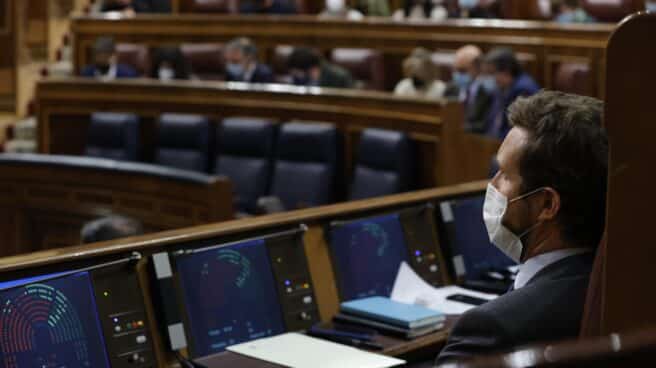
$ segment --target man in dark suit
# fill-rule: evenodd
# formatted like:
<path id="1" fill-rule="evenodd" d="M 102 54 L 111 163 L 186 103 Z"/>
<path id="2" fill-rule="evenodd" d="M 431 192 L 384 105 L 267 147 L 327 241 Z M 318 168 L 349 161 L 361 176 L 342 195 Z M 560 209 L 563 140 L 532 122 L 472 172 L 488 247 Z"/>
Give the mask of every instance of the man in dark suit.
<path id="1" fill-rule="evenodd" d="M 489 114 L 487 119 L 485 133 L 490 136 L 496 138 L 503 139 L 511 128 L 508 122 L 507 111 L 508 107 L 520 96 L 529 96 L 538 92 L 540 88 L 536 82 L 526 73 L 523 70 L 513 51 L 507 48 L 497 48 L 490 51 L 484 58 L 484 68 L 487 74 L 494 76 L 495 86 L 494 100 Z"/>
<path id="2" fill-rule="evenodd" d="M 339 88 L 352 88 L 354 84 L 354 80 L 350 72 L 337 65 L 328 62 L 324 60 L 311 49 L 303 47 L 298 47 L 293 50 L 288 60 L 288 66 L 292 75 L 294 85 Z"/>
<path id="3" fill-rule="evenodd" d="M 452 82 L 447 89 L 446 96 L 458 98 L 464 103 L 465 111 L 465 130 L 476 133 L 484 133 L 486 127 L 487 119 L 493 100 L 493 92 L 486 83 L 486 78 L 491 78 L 481 74 L 482 52 L 477 46 L 471 45 L 466 45 L 456 51 L 454 65 L 454 70 L 452 78 Z"/>
<path id="4" fill-rule="evenodd" d="M 509 109 L 509 118 L 513 126 L 498 152 L 499 170 L 489 185 L 484 207 L 484 219 L 492 243 L 513 259 L 520 263 L 518 274 L 511 291 L 462 315 L 454 327 L 445 347 L 438 358 L 439 364 L 454 359 L 465 359 L 477 355 L 507 350 L 526 344 L 577 337 L 579 331 L 587 287 L 595 249 L 600 241 L 604 227 L 607 172 L 608 168 L 608 142 L 605 132 L 601 126 L 603 103 L 597 99 L 549 91 L 543 91 L 532 97 L 518 99 Z"/>
<path id="5" fill-rule="evenodd" d="M 99 37 L 94 44 L 94 63 L 86 66 L 82 70 L 80 75 L 84 77 L 94 77 L 103 79 L 132 78 L 138 77 L 137 71 L 129 65 L 118 63 L 115 44 L 113 39 L 110 37 Z"/>
<path id="6" fill-rule="evenodd" d="M 225 48 L 226 70 L 226 81 L 237 81 L 253 83 L 273 83 L 273 74 L 269 66 L 259 63 L 257 59 L 257 49 L 253 42 L 247 38 L 242 37 L 233 40 L 228 43 Z"/>

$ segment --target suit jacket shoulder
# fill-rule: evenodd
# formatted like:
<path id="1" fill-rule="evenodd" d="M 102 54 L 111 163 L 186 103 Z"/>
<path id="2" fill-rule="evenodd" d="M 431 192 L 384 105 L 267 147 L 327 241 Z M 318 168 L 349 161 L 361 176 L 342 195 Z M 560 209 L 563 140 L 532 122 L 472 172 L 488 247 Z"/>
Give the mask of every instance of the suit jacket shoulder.
<path id="1" fill-rule="evenodd" d="M 438 358 L 439 363 L 451 360 L 468 358 L 476 355 L 507 350 L 523 345 L 543 341 L 551 341 L 578 336 L 593 257 L 589 255 L 580 255 L 566 258 L 549 266 L 537 274 L 525 287 L 511 292 L 481 306 L 473 309 L 463 315 L 453 328 L 447 344 Z"/>
<path id="2" fill-rule="evenodd" d="M 267 65 L 258 63 L 251 79 L 251 82 L 256 83 L 273 83 L 273 74 L 271 70 Z"/>

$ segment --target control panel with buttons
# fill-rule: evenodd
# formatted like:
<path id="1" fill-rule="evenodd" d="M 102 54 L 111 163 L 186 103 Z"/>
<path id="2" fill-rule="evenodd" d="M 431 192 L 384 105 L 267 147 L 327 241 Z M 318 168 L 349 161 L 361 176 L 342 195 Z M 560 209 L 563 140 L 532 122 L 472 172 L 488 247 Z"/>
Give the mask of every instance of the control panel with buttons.
<path id="1" fill-rule="evenodd" d="M 285 326 L 288 331 L 295 331 L 309 328 L 315 323 L 319 321 L 318 308 L 316 302 L 302 239 L 302 232 L 290 235 L 272 238 L 266 240 L 274 276 L 278 286 L 278 293 L 284 317 Z"/>
<path id="2" fill-rule="evenodd" d="M 149 328 L 142 295 L 137 276 L 133 266 L 110 267 L 100 270 L 94 271 L 93 276 L 98 311 L 103 329 L 109 358 L 112 368 L 135 367 L 143 368 L 156 366 L 151 339 L 151 332 Z"/>
<path id="3" fill-rule="evenodd" d="M 409 254 L 409 262 L 412 268 L 425 280 L 433 286 L 441 286 L 445 285 L 448 277 L 443 255 L 442 254 L 435 221 L 434 207 L 430 205 L 426 205 L 403 210 L 399 213 Z"/>

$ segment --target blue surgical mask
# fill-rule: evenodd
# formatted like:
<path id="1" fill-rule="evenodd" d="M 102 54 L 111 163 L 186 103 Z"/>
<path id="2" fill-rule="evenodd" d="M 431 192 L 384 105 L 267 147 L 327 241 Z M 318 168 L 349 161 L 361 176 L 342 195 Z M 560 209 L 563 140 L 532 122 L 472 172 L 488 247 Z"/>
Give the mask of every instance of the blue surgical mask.
<path id="1" fill-rule="evenodd" d="M 244 68 L 241 64 L 235 63 L 227 63 L 226 66 L 226 72 L 234 78 L 239 79 L 243 77 L 244 72 Z"/>
<path id="2" fill-rule="evenodd" d="M 478 5 L 479 0 L 459 0 L 458 3 L 460 8 L 470 10 L 474 8 Z"/>
<path id="3" fill-rule="evenodd" d="M 656 2 L 648 2 L 644 5 L 646 5 L 646 10 L 650 12 L 656 12 Z"/>
<path id="4" fill-rule="evenodd" d="M 481 85 L 485 90 L 489 92 L 493 92 L 497 90 L 497 86 L 495 77 L 493 76 L 483 76 L 479 78 Z"/>
<path id="5" fill-rule="evenodd" d="M 555 21 L 559 23 L 572 23 L 576 22 L 576 17 L 574 12 L 567 12 L 559 14 L 556 18 Z"/>
<path id="6" fill-rule="evenodd" d="M 452 76 L 454 84 L 460 89 L 463 90 L 467 88 L 470 84 L 472 80 L 471 76 L 467 73 L 459 72 L 454 72 Z"/>

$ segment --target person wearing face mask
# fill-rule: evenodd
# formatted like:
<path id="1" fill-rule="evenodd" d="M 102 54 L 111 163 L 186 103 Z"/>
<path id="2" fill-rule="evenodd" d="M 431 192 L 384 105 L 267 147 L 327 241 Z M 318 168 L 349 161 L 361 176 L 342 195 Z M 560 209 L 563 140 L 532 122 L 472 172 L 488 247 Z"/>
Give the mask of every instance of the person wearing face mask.
<path id="1" fill-rule="evenodd" d="M 438 21 L 445 20 L 448 16 L 448 10 L 442 5 L 444 0 L 405 0 L 403 8 L 399 9 L 393 13 L 393 19 L 398 21 L 407 20 L 421 20 L 425 19 L 429 20 Z"/>
<path id="2" fill-rule="evenodd" d="M 452 330 L 447 342 L 437 359 L 438 363 L 469 358 L 477 355 L 510 350 L 523 345 L 578 337 L 593 259 L 605 226 L 605 208 L 608 167 L 608 140 L 602 125 L 603 102 L 597 99 L 552 91 L 542 91 L 534 96 L 517 100 L 508 111 L 513 127 L 498 151 L 499 170 L 489 184 L 484 205 L 483 216 L 491 242 L 520 265 L 513 287 L 507 293 L 462 315 Z"/>
<path id="3" fill-rule="evenodd" d="M 489 74 L 494 76 L 494 83 L 490 78 L 486 83 L 491 85 L 487 87 L 494 87 L 494 100 L 488 116 L 486 120 L 485 134 L 494 138 L 503 139 L 511 128 L 508 122 L 507 111 L 508 107 L 519 97 L 532 95 L 538 92 L 540 88 L 530 75 L 524 72 L 513 51 L 507 48 L 495 48 L 488 53 L 484 58 L 483 63 L 485 68 Z"/>
<path id="4" fill-rule="evenodd" d="M 137 71 L 129 65 L 118 63 L 117 58 L 116 49 L 114 41 L 111 37 L 99 37 L 95 42 L 93 48 L 93 57 L 94 63 L 86 66 L 82 70 L 80 75 L 84 77 L 91 77 L 110 80 L 118 78 L 133 78 L 138 77 Z"/>
<path id="5" fill-rule="evenodd" d="M 501 5 L 499 0 L 458 0 L 458 16 L 461 18 L 499 18 Z"/>
<path id="6" fill-rule="evenodd" d="M 273 73 L 269 66 L 259 63 L 257 59 L 257 49 L 254 43 L 249 38 L 241 37 L 232 40 L 227 44 L 225 49 L 226 71 L 226 81 L 235 81 L 253 83 L 273 83 Z"/>
<path id="7" fill-rule="evenodd" d="M 153 59 L 150 70 L 151 74 L 150 77 L 162 81 L 167 81 L 176 79 L 181 80 L 190 79 L 190 67 L 179 48 L 175 47 L 165 47 L 161 48 L 155 49 L 153 53 Z"/>
<path id="8" fill-rule="evenodd" d="M 292 52 L 287 62 L 292 78 L 292 83 L 299 86 L 310 86 L 340 88 L 353 88 L 354 82 L 352 75 L 348 71 L 337 65 L 328 62 L 324 60 L 313 50 L 305 47 L 297 47 Z"/>
<path id="9" fill-rule="evenodd" d="M 486 121 L 493 99 L 493 89 L 488 85 L 489 76 L 482 74 L 482 51 L 477 46 L 471 45 L 466 45 L 457 50 L 455 54 L 454 69 L 452 76 L 452 81 L 447 88 L 446 96 L 459 98 L 464 104 L 465 110 L 465 130 L 478 133 L 484 133 Z"/>
<path id="10" fill-rule="evenodd" d="M 431 59 L 430 54 L 426 49 L 418 48 L 413 51 L 409 57 L 404 60 L 403 65 L 403 71 L 405 78 L 398 82 L 394 90 L 394 94 L 399 96 L 414 97 L 420 97 L 437 100 L 444 98 L 447 85 L 438 78 L 438 69 Z"/>
<path id="11" fill-rule="evenodd" d="M 595 20 L 585 12 L 585 10 L 581 7 L 580 0 L 562 0 L 557 6 L 558 10 L 557 15 L 554 21 L 561 23 L 585 23 L 594 22 Z"/>
<path id="12" fill-rule="evenodd" d="M 319 15 L 320 18 L 339 18 L 356 21 L 364 19 L 364 15 L 360 12 L 354 9 L 350 8 L 345 4 L 345 0 L 325 0 L 325 8 Z"/>
<path id="13" fill-rule="evenodd" d="M 646 11 L 651 12 L 656 12 L 656 0 L 646 0 L 645 5 L 645 7 Z"/>

